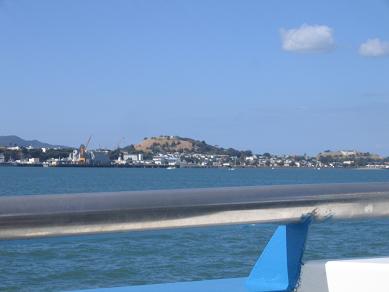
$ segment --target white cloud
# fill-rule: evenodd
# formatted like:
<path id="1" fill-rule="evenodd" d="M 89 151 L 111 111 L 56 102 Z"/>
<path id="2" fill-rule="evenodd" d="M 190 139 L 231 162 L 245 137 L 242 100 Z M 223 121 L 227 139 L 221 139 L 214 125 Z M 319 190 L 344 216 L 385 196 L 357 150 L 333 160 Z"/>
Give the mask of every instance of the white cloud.
<path id="1" fill-rule="evenodd" d="M 282 47 L 285 51 L 298 52 L 322 52 L 329 51 L 335 47 L 335 43 L 333 35 L 333 31 L 330 27 L 323 25 L 309 25 L 305 24 L 300 27 L 292 29 L 281 29 L 280 31 L 282 43 Z"/>
<path id="2" fill-rule="evenodd" d="M 359 52 L 361 55 L 366 56 L 372 57 L 389 56 L 389 42 L 382 41 L 378 38 L 373 38 L 375 39 L 370 39 L 360 45 Z"/>

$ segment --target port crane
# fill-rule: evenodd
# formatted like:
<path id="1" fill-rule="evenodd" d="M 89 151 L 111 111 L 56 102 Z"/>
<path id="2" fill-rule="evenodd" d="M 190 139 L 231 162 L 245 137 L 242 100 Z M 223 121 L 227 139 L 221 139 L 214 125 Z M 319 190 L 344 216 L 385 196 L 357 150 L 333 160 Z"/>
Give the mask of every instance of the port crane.
<path id="1" fill-rule="evenodd" d="M 78 164 L 85 165 L 86 163 L 86 153 L 90 142 L 92 138 L 92 135 L 90 135 L 86 143 L 85 144 L 81 144 L 79 150 L 79 155 Z"/>

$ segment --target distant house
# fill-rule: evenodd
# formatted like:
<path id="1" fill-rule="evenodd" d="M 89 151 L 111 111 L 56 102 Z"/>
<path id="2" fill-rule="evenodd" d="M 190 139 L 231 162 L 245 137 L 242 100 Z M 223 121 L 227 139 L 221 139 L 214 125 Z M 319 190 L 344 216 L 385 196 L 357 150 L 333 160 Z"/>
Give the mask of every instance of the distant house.
<path id="1" fill-rule="evenodd" d="M 159 165 L 166 164 L 166 161 L 164 157 L 160 156 L 154 156 L 153 159 L 154 164 Z"/>
<path id="2" fill-rule="evenodd" d="M 163 154 L 159 154 L 155 156 L 154 155 L 153 160 L 154 164 L 159 165 L 169 165 L 173 166 L 174 165 L 178 165 L 179 161 L 179 157 L 177 157 L 173 155 L 168 154 L 168 155 Z"/>

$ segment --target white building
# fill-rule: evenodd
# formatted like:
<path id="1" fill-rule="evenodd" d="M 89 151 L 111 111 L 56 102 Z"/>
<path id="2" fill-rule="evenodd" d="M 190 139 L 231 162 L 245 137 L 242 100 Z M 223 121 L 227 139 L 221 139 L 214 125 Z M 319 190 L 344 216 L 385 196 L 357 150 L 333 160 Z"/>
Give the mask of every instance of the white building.
<path id="1" fill-rule="evenodd" d="M 21 150 L 21 147 L 17 146 L 13 146 L 11 147 L 7 147 L 8 150 Z"/>
<path id="2" fill-rule="evenodd" d="M 153 160 L 156 165 L 159 165 L 166 164 L 166 160 L 164 156 L 158 155 L 159 156 L 155 156 L 154 155 Z"/>
<path id="3" fill-rule="evenodd" d="M 126 152 L 124 152 L 123 155 L 123 160 L 126 161 L 130 160 L 131 161 L 136 162 L 143 161 L 143 155 L 142 153 L 136 154 L 130 154 Z"/>
<path id="4" fill-rule="evenodd" d="M 29 164 L 38 164 L 40 162 L 39 158 L 29 158 L 27 162 Z"/>
<path id="5" fill-rule="evenodd" d="M 0 163 L 5 163 L 5 157 L 3 153 L 0 153 Z"/>
<path id="6" fill-rule="evenodd" d="M 154 164 L 159 165 L 163 165 L 176 166 L 180 164 L 180 157 L 176 155 L 172 154 L 159 154 L 155 156 L 154 155 L 153 160 Z"/>
<path id="7" fill-rule="evenodd" d="M 168 165 L 173 166 L 179 165 L 180 161 L 181 160 L 177 157 L 173 156 L 169 157 L 168 158 L 167 156 L 166 161 L 168 164 Z"/>
<path id="8" fill-rule="evenodd" d="M 257 156 L 253 155 L 254 156 L 248 156 L 244 159 L 247 161 L 254 162 L 256 159 L 257 161 Z"/>
<path id="9" fill-rule="evenodd" d="M 75 148 L 72 152 L 72 153 L 69 154 L 69 160 L 73 162 L 74 163 L 76 163 L 79 159 L 79 151 L 76 149 Z"/>

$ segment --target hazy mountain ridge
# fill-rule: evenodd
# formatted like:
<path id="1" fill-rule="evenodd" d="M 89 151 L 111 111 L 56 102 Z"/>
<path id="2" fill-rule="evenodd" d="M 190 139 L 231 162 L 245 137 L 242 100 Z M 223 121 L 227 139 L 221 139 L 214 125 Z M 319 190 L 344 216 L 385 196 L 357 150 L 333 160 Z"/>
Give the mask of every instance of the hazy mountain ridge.
<path id="1" fill-rule="evenodd" d="M 71 148 L 66 146 L 58 145 L 54 145 L 36 140 L 26 140 L 15 135 L 7 135 L 3 136 L 0 136 L 0 146 L 7 147 L 19 146 L 20 147 L 27 147 L 31 146 L 34 148 Z"/>

